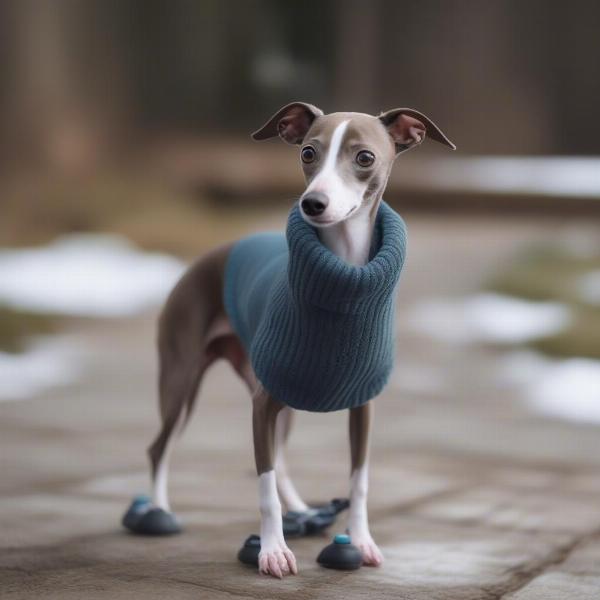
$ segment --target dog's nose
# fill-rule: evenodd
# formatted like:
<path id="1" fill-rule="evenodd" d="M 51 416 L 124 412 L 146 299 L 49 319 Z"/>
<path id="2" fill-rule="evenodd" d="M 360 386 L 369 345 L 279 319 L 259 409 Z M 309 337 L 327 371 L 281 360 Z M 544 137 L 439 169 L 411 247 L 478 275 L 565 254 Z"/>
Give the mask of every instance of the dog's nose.
<path id="1" fill-rule="evenodd" d="M 327 198 L 323 193 L 314 192 L 302 199 L 301 206 L 306 215 L 311 216 L 317 216 L 323 213 L 327 207 L 328 202 Z"/>

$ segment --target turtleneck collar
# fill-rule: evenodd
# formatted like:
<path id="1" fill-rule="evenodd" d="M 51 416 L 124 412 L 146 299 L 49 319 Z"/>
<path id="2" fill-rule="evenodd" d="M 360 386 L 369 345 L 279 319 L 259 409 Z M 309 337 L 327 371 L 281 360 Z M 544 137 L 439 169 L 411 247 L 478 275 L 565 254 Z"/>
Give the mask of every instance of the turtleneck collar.
<path id="1" fill-rule="evenodd" d="M 406 243 L 406 230 L 401 217 L 382 200 L 379 207 L 375 222 L 369 263 L 361 266 L 350 265 L 334 254 L 320 241 L 316 229 L 303 219 L 298 204 L 294 205 L 289 215 L 286 233 L 289 251 L 288 278 L 291 294 L 297 301 L 307 303 L 329 311 L 344 313 L 352 313 L 360 310 L 363 304 L 392 293 L 397 282 L 404 262 Z"/>

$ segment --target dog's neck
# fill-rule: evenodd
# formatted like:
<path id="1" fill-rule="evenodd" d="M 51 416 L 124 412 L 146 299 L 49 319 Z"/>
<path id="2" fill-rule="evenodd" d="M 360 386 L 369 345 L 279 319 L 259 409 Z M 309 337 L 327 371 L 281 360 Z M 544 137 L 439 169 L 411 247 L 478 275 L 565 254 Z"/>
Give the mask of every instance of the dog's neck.
<path id="1" fill-rule="evenodd" d="M 317 230 L 320 241 L 334 254 L 349 264 L 356 266 L 363 266 L 369 262 L 372 238 L 377 210 L 359 211 L 350 218 L 331 226 Z"/>

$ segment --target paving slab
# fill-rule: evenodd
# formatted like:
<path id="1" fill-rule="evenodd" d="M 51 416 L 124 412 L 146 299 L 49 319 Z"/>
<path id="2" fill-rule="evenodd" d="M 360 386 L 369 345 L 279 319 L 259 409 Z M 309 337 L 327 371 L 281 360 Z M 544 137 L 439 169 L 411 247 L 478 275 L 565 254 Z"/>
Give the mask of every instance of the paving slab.
<path id="1" fill-rule="evenodd" d="M 600 534 L 596 534 L 573 549 L 561 563 L 550 567 L 543 573 L 533 579 L 519 590 L 507 596 L 505 600 L 596 600 L 600 594 Z"/>
<path id="2" fill-rule="evenodd" d="M 595 496 L 589 495 L 571 494 L 563 489 L 557 488 L 548 493 L 548 489 L 536 490 L 514 489 L 481 485 L 476 488 L 420 504 L 415 510 L 417 514 L 430 518 L 467 523 L 480 523 L 496 527 L 534 531 L 564 532 L 582 536 L 600 528 L 600 504 Z"/>

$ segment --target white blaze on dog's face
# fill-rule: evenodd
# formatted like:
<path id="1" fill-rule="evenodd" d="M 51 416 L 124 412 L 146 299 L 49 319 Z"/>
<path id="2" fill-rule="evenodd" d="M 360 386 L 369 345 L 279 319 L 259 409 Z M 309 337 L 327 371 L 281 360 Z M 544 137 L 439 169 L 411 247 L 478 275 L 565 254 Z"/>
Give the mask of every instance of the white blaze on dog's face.
<path id="1" fill-rule="evenodd" d="M 303 217 L 312 225 L 319 227 L 329 227 L 359 213 L 365 213 L 376 206 L 385 186 L 396 154 L 394 144 L 385 127 L 377 117 L 358 113 L 335 113 L 316 119 L 303 141 L 300 153 L 307 186 L 300 199 L 300 205 Z"/>
<path id="2" fill-rule="evenodd" d="M 300 199 L 302 216 L 311 224 L 317 227 L 326 228 L 358 215 L 374 217 L 394 160 L 398 154 L 417 146 L 428 136 L 432 139 L 453 149 L 454 145 L 428 117 L 414 109 L 406 108 L 393 109 L 376 116 L 350 112 L 325 115 L 319 108 L 305 102 L 292 102 L 279 110 L 258 130 L 252 134 L 254 140 L 263 140 L 278 136 L 287 143 L 301 146 L 301 156 L 307 187 Z"/>

